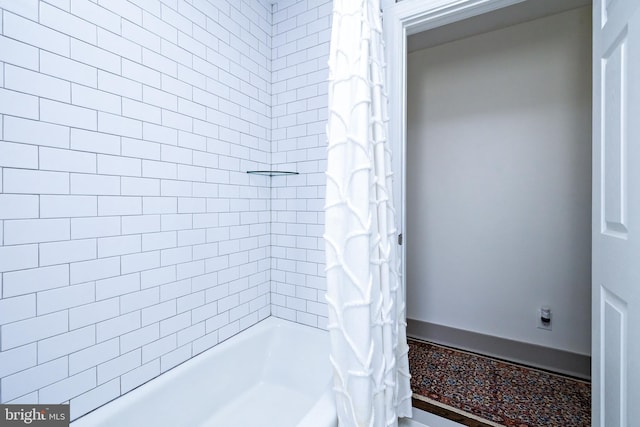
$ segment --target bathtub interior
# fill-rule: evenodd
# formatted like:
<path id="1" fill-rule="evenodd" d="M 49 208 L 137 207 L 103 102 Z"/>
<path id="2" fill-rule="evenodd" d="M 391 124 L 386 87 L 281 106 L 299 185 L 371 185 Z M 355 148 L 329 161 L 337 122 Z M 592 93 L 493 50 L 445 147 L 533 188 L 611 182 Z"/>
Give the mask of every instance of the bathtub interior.
<path id="1" fill-rule="evenodd" d="M 254 425 L 293 426 L 313 409 L 330 388 L 331 371 L 328 359 L 329 339 L 327 332 L 274 318 L 268 318 L 236 336 L 201 354 L 142 386 L 74 422 L 72 427 L 108 427 L 117 425 L 122 427 L 150 425 L 159 426 L 187 426 Z"/>

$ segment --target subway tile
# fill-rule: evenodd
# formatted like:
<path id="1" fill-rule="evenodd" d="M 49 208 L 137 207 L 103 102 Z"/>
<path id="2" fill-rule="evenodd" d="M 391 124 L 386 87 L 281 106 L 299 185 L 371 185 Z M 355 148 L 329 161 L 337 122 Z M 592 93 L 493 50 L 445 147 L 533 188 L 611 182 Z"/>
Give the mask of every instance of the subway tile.
<path id="1" fill-rule="evenodd" d="M 193 132 L 193 118 L 185 114 L 177 113 L 167 110 L 163 109 L 161 115 L 162 125 L 168 127 L 189 132 Z"/>
<path id="2" fill-rule="evenodd" d="M 147 252 L 122 256 L 121 259 L 122 265 L 121 270 L 122 274 L 142 271 L 156 268 L 160 266 L 160 251 L 153 251 L 151 252 Z"/>
<path id="3" fill-rule="evenodd" d="M 195 245 L 204 244 L 206 240 L 206 230 L 184 230 L 178 232 L 178 246 L 194 246 L 194 255 L 195 253 Z"/>
<path id="4" fill-rule="evenodd" d="M 176 270 L 175 266 L 169 266 L 167 267 L 157 268 L 142 272 L 141 279 L 141 284 L 143 289 L 152 287 L 171 282 L 176 280 Z"/>
<path id="5" fill-rule="evenodd" d="M 100 111 L 98 114 L 97 129 L 101 132 L 134 138 L 142 138 L 142 122 L 139 120 L 112 114 Z"/>
<path id="6" fill-rule="evenodd" d="M 178 132 L 177 130 L 151 123 L 146 123 L 146 121 L 143 125 L 143 138 L 146 140 L 160 143 L 173 145 L 177 145 Z"/>
<path id="7" fill-rule="evenodd" d="M 120 195 L 120 177 L 116 176 L 111 176 L 87 174 L 80 174 L 72 173 L 70 176 L 70 193 L 76 195 Z"/>
<path id="8" fill-rule="evenodd" d="M 97 201 L 95 196 L 67 195 L 42 195 L 40 198 L 40 216 L 43 218 L 80 217 L 87 216 L 95 216 L 97 211 Z"/>
<path id="9" fill-rule="evenodd" d="M 18 2 L 11 0 L 0 0 L 0 8 L 11 12 L 26 18 L 36 21 L 38 20 L 38 0 L 25 0 Z"/>
<path id="10" fill-rule="evenodd" d="M 71 284 L 79 283 L 107 278 L 117 276 L 120 272 L 120 260 L 118 256 L 108 258 L 92 259 L 92 260 L 80 262 L 74 262 L 70 264 L 70 280 Z"/>
<path id="11" fill-rule="evenodd" d="M 179 30 L 184 32 L 188 34 L 192 34 L 192 28 L 193 24 L 190 20 L 180 14 L 164 4 L 163 3 L 161 10 L 161 17 L 163 21 Z"/>
<path id="12" fill-rule="evenodd" d="M 69 128 L 67 127 L 48 123 L 16 117 L 6 116 L 4 120 L 4 139 L 8 141 L 20 142 L 37 145 L 65 148 L 69 148 Z"/>
<path id="13" fill-rule="evenodd" d="M 132 235 L 130 236 L 125 236 L 107 237 L 98 239 L 98 258 L 108 257 L 140 252 L 141 250 L 141 235 Z"/>
<path id="14" fill-rule="evenodd" d="M 27 345 L 0 352 L 0 377 L 6 377 L 10 375 L 34 366 L 37 364 L 37 343 L 33 343 Z"/>
<path id="15" fill-rule="evenodd" d="M 170 369 L 187 360 L 192 356 L 192 352 L 191 345 L 188 344 L 183 346 L 161 356 L 161 367 L 162 373 Z"/>
<path id="16" fill-rule="evenodd" d="M 208 333 L 202 337 L 197 339 L 193 341 L 192 346 L 192 350 L 194 355 L 196 355 L 211 348 L 219 343 L 218 332 L 219 331 L 215 330 L 209 333 Z"/>
<path id="17" fill-rule="evenodd" d="M 191 317 L 190 313 L 186 312 L 169 318 L 164 320 L 160 321 L 160 336 L 164 337 L 184 329 L 191 326 Z"/>
<path id="18" fill-rule="evenodd" d="M 70 102 L 70 83 L 63 80 L 23 68 L 17 67 L 7 64 L 4 69 L 4 88 L 11 89 L 20 92 L 61 101 L 66 102 Z"/>
<path id="19" fill-rule="evenodd" d="M 131 3 L 126 0 L 99 0 L 97 4 L 103 5 L 124 18 L 137 24 L 141 23 L 142 16 L 142 12 L 141 8 Z"/>
<path id="20" fill-rule="evenodd" d="M 4 244 L 9 245 L 66 240 L 70 239 L 70 219 L 30 219 L 28 220 L 9 220 L 4 222 Z"/>
<path id="21" fill-rule="evenodd" d="M 71 13 L 110 31 L 116 33 L 120 33 L 121 24 L 121 20 L 120 16 L 107 9 L 92 2 L 88 2 L 85 0 L 71 0 Z"/>
<path id="22" fill-rule="evenodd" d="M 142 165 L 142 173 L 144 177 L 162 178 L 177 179 L 177 165 L 173 163 L 162 162 L 158 161 L 148 160 L 143 160 Z M 159 156 L 159 150 L 158 153 Z"/>
<path id="23" fill-rule="evenodd" d="M 96 173 L 96 154 L 64 149 L 45 147 L 40 147 L 39 152 L 39 163 L 40 169 L 46 170 L 70 172 Z"/>
<path id="24" fill-rule="evenodd" d="M 101 70 L 98 70 L 97 79 L 98 89 L 115 94 L 125 96 L 134 99 L 142 100 L 142 84 L 127 78 L 122 77 L 118 75 Z"/>
<path id="25" fill-rule="evenodd" d="M 168 301 L 152 306 L 142 309 L 142 324 L 145 326 L 157 322 L 175 315 L 176 313 L 176 303 L 173 299 L 173 301 Z"/>
<path id="26" fill-rule="evenodd" d="M 172 248 L 177 246 L 177 235 L 175 231 L 167 231 L 169 232 L 150 233 L 142 235 L 142 250 L 145 251 L 160 249 Z"/>
<path id="27" fill-rule="evenodd" d="M 75 352 L 69 355 L 69 373 L 72 375 L 83 371 L 87 369 L 98 365 L 119 355 L 119 343 L 118 339 L 114 339 L 97 344 Z"/>
<path id="28" fill-rule="evenodd" d="M 73 83 L 71 86 L 71 102 L 75 105 L 98 111 L 106 112 L 116 114 L 120 114 L 122 109 L 121 106 L 122 100 L 120 96 L 97 89 Z M 90 135 L 101 135 L 98 133 L 94 132 Z M 100 116 L 98 116 L 98 125 L 100 125 Z M 102 132 L 103 132 L 103 129 L 98 129 Z M 99 141 L 95 141 L 96 145 Z M 119 154 L 119 150 L 115 154 Z M 114 137 L 111 135 L 105 135 L 108 136 Z"/>
<path id="29" fill-rule="evenodd" d="M 2 387 L 3 401 L 8 401 L 63 379 L 67 376 L 68 372 L 67 361 L 65 357 L 54 360 L 3 378 L 0 381 Z"/>
<path id="30" fill-rule="evenodd" d="M 39 64 L 39 59 L 38 48 L 4 36 L 0 36 L 0 61 L 12 64 L 34 70 L 38 70 Z M 18 2 L 10 2 L 14 4 Z"/>
<path id="31" fill-rule="evenodd" d="M 188 84 L 170 76 L 163 74 L 161 77 L 161 89 L 166 92 L 188 99 L 192 99 L 192 86 Z"/>
<path id="32" fill-rule="evenodd" d="M 95 239 L 86 239 L 82 240 L 75 240 L 62 242 L 46 243 L 39 244 L 40 266 L 44 266 L 58 264 L 87 260 L 96 258 L 96 243 Z"/>
<path id="33" fill-rule="evenodd" d="M 193 67 L 193 55 L 189 52 L 166 40 L 161 40 L 160 43 L 161 43 L 160 52 L 155 51 L 161 54 L 168 58 L 170 58 L 174 61 L 178 63 L 178 70 L 181 65 L 189 67 Z M 188 81 L 178 74 L 177 76 L 179 80 Z M 180 40 L 181 34 L 185 34 L 178 31 L 178 40 Z M 204 77 L 202 80 L 204 81 Z"/>
<path id="34" fill-rule="evenodd" d="M 177 265 L 177 279 L 185 279 L 195 277 L 201 275 L 205 273 L 205 262 L 202 260 L 190 262 Z"/>
<path id="35" fill-rule="evenodd" d="M 155 359 L 126 373 L 121 376 L 121 388 L 123 394 L 133 389 L 154 378 L 160 374 L 160 359 Z"/>
<path id="36" fill-rule="evenodd" d="M 177 111 L 178 105 L 178 100 L 177 96 L 172 94 L 147 85 L 143 86 L 143 101 L 148 104 L 174 111 Z M 144 80 L 143 83 L 147 83 Z"/>
<path id="37" fill-rule="evenodd" d="M 62 334 L 42 340 L 38 342 L 38 361 L 40 364 L 67 355 L 95 344 L 95 329 L 92 325 L 84 328 Z"/>
<path id="38" fill-rule="evenodd" d="M 177 197 L 143 197 L 143 214 L 168 214 L 177 213 Z"/>
<path id="39" fill-rule="evenodd" d="M 69 194 L 69 173 L 43 171 L 19 169 L 9 169 L 5 168 L 3 171 L 3 188 L 5 193 L 51 194 Z"/>
<path id="40" fill-rule="evenodd" d="M 142 363 L 146 363 L 149 361 L 168 353 L 176 348 L 176 336 L 177 335 L 173 334 L 150 343 L 146 345 L 142 348 Z"/>
<path id="41" fill-rule="evenodd" d="M 177 29 L 166 22 L 159 18 L 157 14 L 152 14 L 147 11 L 143 11 L 143 27 L 153 33 L 162 37 L 163 38 L 173 42 L 177 42 Z"/>
<path id="42" fill-rule="evenodd" d="M 31 268 L 38 266 L 38 245 L 17 245 L 13 246 L 0 246 L 0 272 L 6 272 L 15 270 L 19 270 Z"/>
<path id="43" fill-rule="evenodd" d="M 37 195 L 24 195 L 4 194 L 0 194 L 0 219 L 37 218 L 39 213 L 39 201 Z"/>
<path id="44" fill-rule="evenodd" d="M 178 331 L 177 336 L 177 345 L 182 346 L 185 344 L 190 343 L 197 339 L 201 337 L 205 334 L 205 327 L 203 322 Z"/>
<path id="45" fill-rule="evenodd" d="M 122 195 L 145 196 L 160 196 L 160 179 L 130 177 L 121 177 L 121 191 Z"/>
<path id="46" fill-rule="evenodd" d="M 146 48 L 142 48 L 142 64 L 148 67 L 166 74 L 173 77 L 177 77 L 178 73 L 178 64 L 170 58 L 161 55 Z"/>
<path id="47" fill-rule="evenodd" d="M 98 323 L 96 326 L 96 331 L 97 341 L 100 342 L 121 336 L 127 333 L 140 328 L 140 314 L 137 312 L 132 312 Z"/>
<path id="48" fill-rule="evenodd" d="M 183 230 L 192 228 L 192 214 L 165 214 L 161 216 L 161 230 L 164 231 Z"/>
<path id="49" fill-rule="evenodd" d="M 68 331 L 68 312 L 58 312 L 7 324 L 2 326 L 1 347 L 2 351 L 47 338 Z"/>
<path id="50" fill-rule="evenodd" d="M 97 130 L 97 111 L 51 100 L 40 99 L 40 119 L 44 121 L 74 127 L 82 128 L 90 130 Z"/>
<path id="51" fill-rule="evenodd" d="M 0 114 L 5 114 L 24 117 L 25 118 L 38 119 L 39 115 L 38 97 L 2 88 L 0 88 Z"/>
<path id="52" fill-rule="evenodd" d="M 188 295 L 181 297 L 177 299 L 177 312 L 180 313 L 191 310 L 197 307 L 204 305 L 205 301 L 204 292 L 195 292 L 195 288 L 192 293 Z"/>
<path id="53" fill-rule="evenodd" d="M 59 55 L 45 51 L 40 51 L 40 72 L 46 74 L 76 83 L 92 87 L 96 87 L 97 83 L 97 77 L 98 73 L 96 68 L 71 59 L 67 58 L 68 54 L 61 54 Z"/>
<path id="54" fill-rule="evenodd" d="M 160 289 L 160 300 L 163 301 L 174 300 L 178 298 L 189 294 L 191 290 L 191 284 L 189 279 L 183 280 L 179 279 L 178 281 L 169 283 L 161 286 Z M 178 268 L 179 271 L 179 265 Z"/>
<path id="55" fill-rule="evenodd" d="M 96 31 L 96 27 L 93 23 L 77 17 L 58 8 L 42 2 L 40 2 L 39 21 L 41 24 L 54 29 L 77 39 L 85 40 L 95 44 L 97 40 Z"/>
<path id="56" fill-rule="evenodd" d="M 193 195 L 193 189 L 194 183 L 185 181 L 171 180 L 167 180 L 163 179 L 161 182 L 161 196 L 176 196 L 189 197 Z"/>
<path id="57" fill-rule="evenodd" d="M 157 35 L 139 26 L 128 21 L 123 21 L 122 26 L 122 35 L 132 41 L 151 50 L 156 52 L 160 50 L 160 37 Z"/>
<path id="58" fill-rule="evenodd" d="M 179 248 L 163 249 L 161 252 L 161 265 L 164 266 L 182 263 L 183 262 L 187 262 L 192 260 L 192 247 L 177 247 Z"/>
<path id="59" fill-rule="evenodd" d="M 132 80 L 148 86 L 159 87 L 161 86 L 161 73 L 158 71 L 145 65 L 140 64 L 136 62 L 125 59 L 123 59 L 122 68 L 122 76 Z M 130 108 L 129 108 L 128 113 L 136 112 Z M 153 114 L 159 115 L 159 110 Z M 153 120 L 157 122 L 160 120 Z"/>
<path id="60" fill-rule="evenodd" d="M 121 227 L 120 228 L 121 218 L 113 215 L 112 217 L 90 218 L 71 218 L 71 239 L 78 239 L 96 237 L 101 237 L 119 235 Z"/>
<path id="61" fill-rule="evenodd" d="M 140 197 L 122 196 L 98 196 L 98 216 L 125 215 L 138 215 L 142 213 L 142 200 Z"/>
<path id="62" fill-rule="evenodd" d="M 70 418 L 73 420 L 102 405 L 114 399 L 120 395 L 120 378 L 116 378 L 112 380 L 78 396 L 70 400 L 70 405 L 71 411 Z"/>
<path id="63" fill-rule="evenodd" d="M 160 145 L 156 143 L 138 139 L 123 137 L 121 145 L 122 149 L 122 156 L 133 157 L 155 160 L 160 159 Z M 148 177 L 155 177 L 146 174 L 145 165 L 145 160 L 143 160 L 143 176 Z M 144 122 L 143 124 L 143 130 L 144 128 Z"/>
<path id="64" fill-rule="evenodd" d="M 133 215 L 122 217 L 122 234 L 154 233 L 160 231 L 160 215 L 146 215 Z"/>
<path id="65" fill-rule="evenodd" d="M 140 289 L 140 277 L 139 273 L 133 273 L 135 274 L 124 275 L 97 281 L 95 286 L 96 290 L 96 300 L 101 300 L 123 295 L 137 291 Z"/>
<path id="66" fill-rule="evenodd" d="M 95 287 L 93 282 L 78 285 L 58 287 L 54 289 L 44 290 L 37 293 L 37 309 L 38 315 L 46 314 L 71 308 L 86 304 L 95 301 Z"/>
<path id="67" fill-rule="evenodd" d="M 106 300 L 85 305 L 69 309 L 69 326 L 71 329 L 75 329 L 103 321 L 118 316 L 119 312 L 119 305 L 117 297 L 112 299 Z"/>
<path id="68" fill-rule="evenodd" d="M 141 176 L 142 163 L 140 159 L 106 155 L 98 155 L 97 160 L 98 164 L 97 167 L 98 174 L 128 176 Z"/>
<path id="69" fill-rule="evenodd" d="M 3 19 L 3 34 L 7 36 L 37 47 L 66 56 L 69 56 L 69 36 L 46 27 L 30 20 L 14 14 L 5 12 Z"/>
<path id="70" fill-rule="evenodd" d="M 96 386 L 96 373 L 95 369 L 91 369 L 57 382 L 48 386 L 44 387 L 39 390 L 39 403 L 54 403 L 68 401 L 75 397 L 90 391 Z"/>
<path id="71" fill-rule="evenodd" d="M 124 294 L 120 298 L 120 305 L 121 313 L 126 313 L 150 306 L 159 303 L 159 287 L 153 287 L 141 291 Z"/>
<path id="72" fill-rule="evenodd" d="M 35 295 L 31 294 L 32 295 L 26 295 L 9 298 L 4 298 L 0 300 L 0 325 L 30 318 L 36 315 Z"/>
<path id="73" fill-rule="evenodd" d="M 8 167 L 34 169 L 38 169 L 38 149 L 34 146 L 23 144 L 0 141 L 0 166 Z"/>
<path id="74" fill-rule="evenodd" d="M 99 327 L 98 339 L 108 341 L 82 349 L 60 345 L 61 358 L 69 352 L 69 376 L 40 389 L 44 396 L 60 394 L 72 400 L 74 418 L 136 386 L 256 322 L 271 312 L 298 321 L 323 326 L 319 313 L 326 305 L 314 301 L 322 281 L 318 246 L 321 242 L 324 152 L 322 146 L 322 108 L 327 99 L 319 86 L 327 69 L 314 51 L 278 58 L 278 49 L 269 50 L 269 10 L 260 8 L 260 22 L 227 5 L 222 21 L 193 25 L 198 16 L 188 4 L 120 0 L 93 2 L 70 0 L 56 12 L 62 20 L 84 19 L 71 33 L 98 25 L 98 46 L 70 37 L 70 50 L 62 56 L 0 36 L 0 59 L 11 63 L 0 78 L 16 82 L 12 74 L 28 75 L 23 69 L 40 70 L 53 87 L 29 87 L 43 99 L 8 90 L 0 89 L 0 98 L 21 104 L 1 105 L 5 141 L 76 150 L 68 152 L 45 149 L 45 167 L 63 171 L 57 187 L 51 183 L 25 180 L 32 188 L 23 194 L 0 194 L 0 238 L 11 243 L 39 243 L 45 262 L 52 262 L 51 242 L 29 239 L 61 239 L 57 228 L 36 234 L 38 223 L 66 224 L 64 238 L 92 241 L 91 258 L 83 261 L 53 259 L 64 264 L 2 273 L 4 298 L 36 298 L 36 312 L 42 316 L 70 313 L 72 330 L 41 338 L 48 344 Z M 55 91 L 71 82 L 71 107 L 93 112 L 91 121 L 64 116 L 69 104 L 54 112 L 45 103 L 44 114 L 58 125 L 13 116 L 39 118 L 39 103 L 66 96 Z M 272 163 L 274 167 L 297 167 L 305 176 L 271 183 L 250 180 L 243 171 Z M 34 149 L 15 146 L 27 156 L 11 155 L 20 164 L 0 165 L 1 185 L 24 191 L 11 170 L 41 167 L 28 152 Z M 272 43 L 279 48 L 289 41 L 302 47 L 326 35 L 294 29 Z M 8 351 L 25 351 L 25 364 L 12 364 L 8 371 L 32 368 L 36 361 L 37 345 L 25 343 Z M 252 42 L 245 52 L 234 49 L 241 33 Z M 120 356 L 138 350 L 140 362 L 129 364 Z M 55 159 L 54 155 L 75 156 L 80 151 L 83 162 Z M 2 340 L 7 340 L 6 327 L 25 322 L 28 318 L 2 325 Z M 270 278 L 282 285 L 271 297 Z M 105 383 L 96 387 L 86 379 L 97 376 Z M 1 49 L 6 46 L 23 48 L 20 54 Z M 268 67 L 270 56 L 274 79 L 271 87 Z M 46 349 L 46 358 L 57 356 L 52 346 Z M 300 312 L 286 308 L 287 296 Z M 207 50 L 195 40 L 212 42 Z M 314 96 L 296 103 L 294 96 Z M 15 397 L 26 400 L 31 391 Z M 95 156 L 91 167 L 86 155 Z M 204 32 L 215 31 L 218 40 Z M 291 73 L 283 70 L 294 63 Z"/>
<path id="75" fill-rule="evenodd" d="M 97 33 L 97 45 L 101 48 L 133 61 L 140 62 L 142 57 L 141 47 L 133 42 L 111 32 L 98 28 Z M 116 1 L 131 4 L 124 0 L 114 0 Z M 109 5 L 109 9 L 113 10 L 112 5 Z"/>
<path id="76" fill-rule="evenodd" d="M 61 265 L 52 267 L 34 268 L 18 271 L 4 273 L 3 278 L 3 295 L 5 298 L 45 290 L 66 286 L 69 284 L 69 269 L 68 265 Z"/>

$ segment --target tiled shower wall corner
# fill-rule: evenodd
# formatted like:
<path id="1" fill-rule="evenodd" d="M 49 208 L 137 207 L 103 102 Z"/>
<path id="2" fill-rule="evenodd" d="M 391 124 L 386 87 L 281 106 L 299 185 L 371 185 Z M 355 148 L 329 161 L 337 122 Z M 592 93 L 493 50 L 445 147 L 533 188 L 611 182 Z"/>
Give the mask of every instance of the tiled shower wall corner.
<path id="1" fill-rule="evenodd" d="M 326 326 L 327 309 L 324 297 L 326 291 L 324 265 L 325 261 L 323 235 L 324 221 L 324 201 L 326 157 L 327 79 L 332 4 L 330 0 L 278 1 L 273 13 L 272 86 L 272 149 L 273 169 L 295 170 L 301 173 L 295 176 L 272 178 L 272 240 L 271 299 L 273 315 L 322 328 Z"/>
<path id="2" fill-rule="evenodd" d="M 0 0 L 0 223 L 0 402 L 55 403 L 70 401 L 73 419 L 145 382 L 270 314 L 270 178 L 248 176 L 244 171 L 271 167 L 271 108 L 272 12 L 268 0 Z M 299 168 L 313 173 L 291 181 L 291 190 L 277 183 L 277 231 L 284 238 L 292 235 L 295 241 L 279 240 L 278 250 L 295 259 L 293 273 L 300 276 L 309 290 L 322 287 L 308 278 L 320 279 L 319 223 L 320 197 L 321 154 L 320 99 L 310 95 L 304 102 L 317 105 L 308 118 L 289 98 L 306 91 L 283 71 L 298 55 L 283 43 L 278 49 L 278 107 L 297 112 L 292 116 L 278 113 L 278 163 L 302 160 Z M 296 279 L 287 263 L 276 262 L 283 285 Z M 310 70 L 303 78 L 310 91 L 322 96 L 310 80 L 323 81 Z M 285 19 L 277 25 L 283 34 L 291 20 Z M 303 127 L 284 126 L 291 118 Z M 282 221 L 299 220 L 304 229 Z M 294 136 L 299 138 L 301 149 L 292 146 Z M 298 294 L 299 302 L 316 299 Z M 298 247 L 306 256 L 298 262 Z M 300 37 L 300 46 L 313 42 Z M 303 54 L 311 62 L 311 48 Z M 326 28 L 315 32 L 325 38 Z"/>

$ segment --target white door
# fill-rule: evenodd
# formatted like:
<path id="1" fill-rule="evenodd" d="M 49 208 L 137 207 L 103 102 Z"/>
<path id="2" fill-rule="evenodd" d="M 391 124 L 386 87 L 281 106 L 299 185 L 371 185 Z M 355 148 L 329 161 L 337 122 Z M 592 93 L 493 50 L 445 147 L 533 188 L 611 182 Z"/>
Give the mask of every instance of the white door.
<path id="1" fill-rule="evenodd" d="M 592 342 L 593 426 L 601 427 L 638 426 L 640 422 L 640 0 L 594 0 L 593 31 L 594 126 L 593 163 L 593 209 Z"/>

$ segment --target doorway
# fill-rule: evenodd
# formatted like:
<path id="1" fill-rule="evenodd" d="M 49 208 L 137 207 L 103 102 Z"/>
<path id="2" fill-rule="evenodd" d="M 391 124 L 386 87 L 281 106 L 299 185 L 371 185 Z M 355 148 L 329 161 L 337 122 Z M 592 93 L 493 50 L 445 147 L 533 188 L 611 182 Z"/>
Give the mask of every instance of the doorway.
<path id="1" fill-rule="evenodd" d="M 407 77 L 406 212 L 406 276 L 409 334 L 447 344 L 519 362 L 588 378 L 590 365 L 591 196 L 591 5 L 541 16 L 521 14 L 521 4 L 445 26 L 409 37 Z M 541 306 L 551 309 L 552 317 L 550 324 L 539 324 Z M 485 31 L 479 24 L 496 21 L 498 12 L 503 17 Z M 532 345 L 543 347 L 536 351 L 526 351 Z"/>

